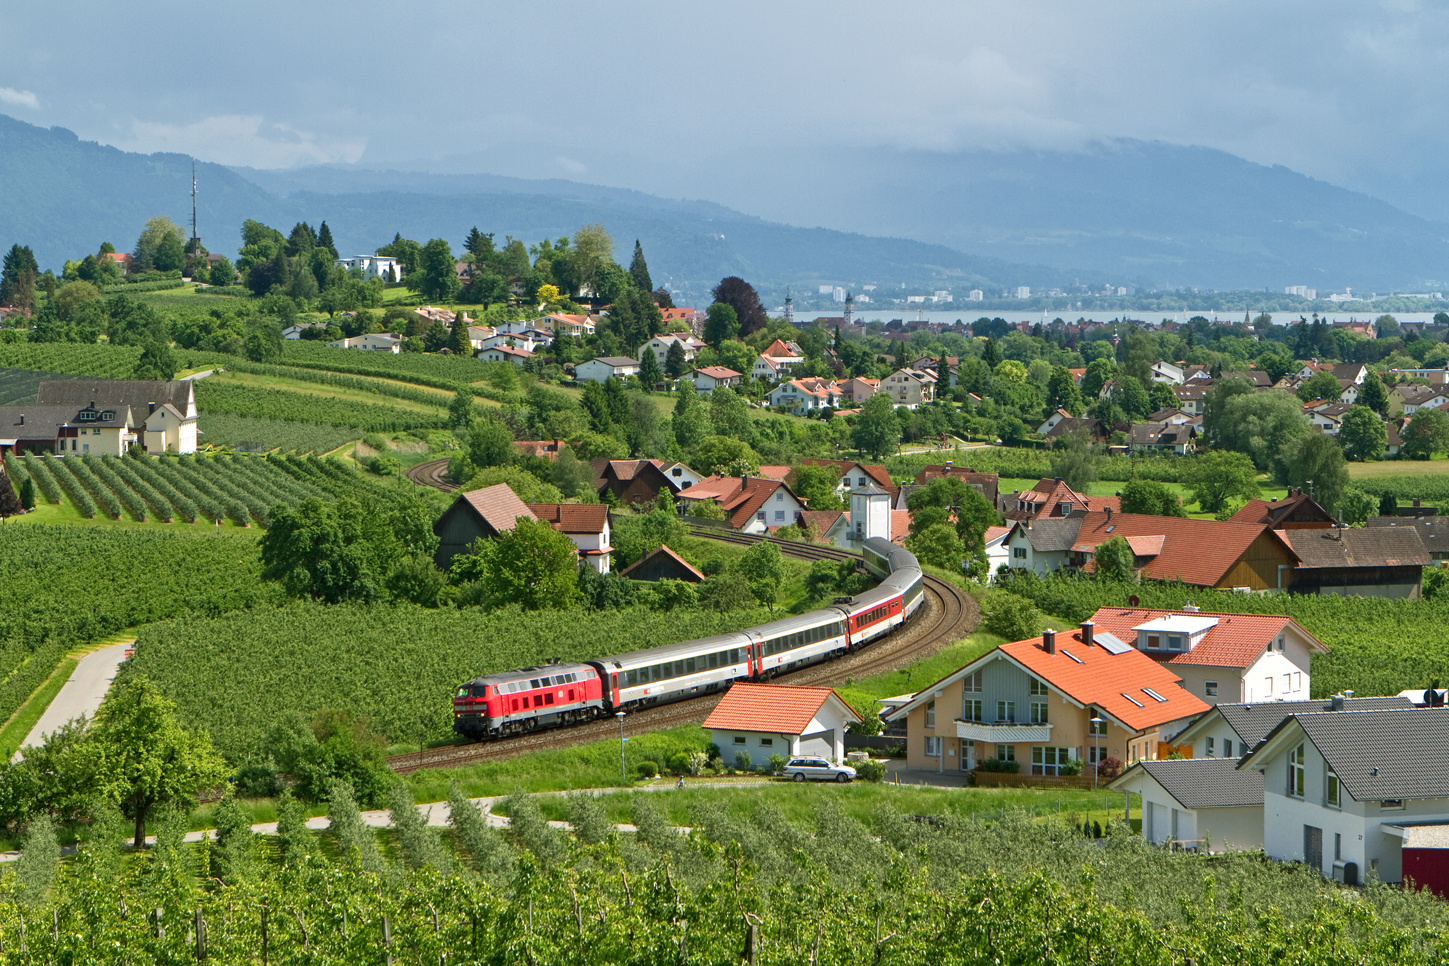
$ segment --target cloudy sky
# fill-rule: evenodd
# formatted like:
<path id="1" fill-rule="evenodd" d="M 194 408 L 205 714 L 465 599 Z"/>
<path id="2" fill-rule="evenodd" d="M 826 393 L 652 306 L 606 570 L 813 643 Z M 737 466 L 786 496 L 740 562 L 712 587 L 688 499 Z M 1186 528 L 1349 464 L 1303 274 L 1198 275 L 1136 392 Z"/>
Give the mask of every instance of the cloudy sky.
<path id="1" fill-rule="evenodd" d="M 1449 9 L 1442 3 L 1303 0 L 1264 4 L 1209 2 L 872 2 L 801 0 L 729 3 L 413 2 L 195 4 L 155 0 L 139 7 L 60 1 L 0 9 L 0 112 L 131 150 L 183 152 L 223 163 L 267 167 L 346 162 L 581 180 L 728 203 L 748 209 L 749 180 L 768 175 L 772 154 L 828 164 L 831 153 L 869 146 L 946 151 L 1031 147 L 1072 148 L 1095 139 L 1126 137 L 1211 146 L 1378 195 L 1417 213 L 1449 219 L 1442 175 L 1449 131 Z"/>

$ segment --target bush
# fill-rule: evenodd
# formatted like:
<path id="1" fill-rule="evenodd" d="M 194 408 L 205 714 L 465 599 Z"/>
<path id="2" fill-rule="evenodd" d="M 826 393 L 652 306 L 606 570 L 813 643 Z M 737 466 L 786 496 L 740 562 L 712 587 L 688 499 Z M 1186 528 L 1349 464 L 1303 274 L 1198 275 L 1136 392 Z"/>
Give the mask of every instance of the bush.
<path id="1" fill-rule="evenodd" d="M 248 798 L 275 797 L 281 793 L 284 787 L 272 763 L 254 763 L 240 767 L 233 780 L 233 785 L 238 796 Z"/>
<path id="2" fill-rule="evenodd" d="M 659 773 L 659 769 L 656 763 L 652 761 L 643 761 L 638 764 L 637 770 L 641 779 L 651 779 L 657 777 Z"/>
<path id="3" fill-rule="evenodd" d="M 1041 617 L 1040 613 L 1034 605 L 1022 598 L 1008 595 L 999 595 L 988 607 L 988 612 L 981 625 L 983 630 L 1011 641 L 1024 640 L 1035 636 Z"/>
<path id="4" fill-rule="evenodd" d="M 397 475 L 401 469 L 401 462 L 395 457 L 384 455 L 375 455 L 365 460 L 364 464 L 369 471 L 380 476 L 390 476 Z"/>
<path id="5" fill-rule="evenodd" d="M 885 763 L 871 759 L 866 759 L 855 764 L 857 775 L 861 780 L 877 783 L 883 781 L 886 773 Z"/>
<path id="6" fill-rule="evenodd" d="M 850 722 L 847 726 L 847 733 L 866 736 L 873 736 L 880 735 L 884 730 L 884 725 L 877 710 L 869 707 L 862 715 L 862 722 Z"/>
<path id="7" fill-rule="evenodd" d="M 707 765 L 709 759 L 707 753 L 700 751 L 688 752 L 689 767 L 688 765 L 690 776 L 700 776 Z"/>
<path id="8" fill-rule="evenodd" d="M 747 772 L 752 768 L 753 764 L 752 758 L 749 752 L 743 749 L 736 751 L 734 758 L 734 767 L 741 772 Z"/>
<path id="9" fill-rule="evenodd" d="M 671 773 L 678 776 L 682 776 L 690 771 L 691 766 L 690 755 L 688 752 L 679 752 L 669 758 L 668 763 L 668 768 Z"/>
<path id="10" fill-rule="evenodd" d="M 1059 774 L 1065 776 L 1079 776 L 1082 771 L 1082 761 L 1079 759 L 1072 759 L 1064 764 L 1059 765 Z"/>
<path id="11" fill-rule="evenodd" d="M 1019 763 L 1015 761 L 1007 761 L 994 758 L 981 760 L 977 765 L 979 771 L 994 773 L 1010 773 L 1014 774 L 1019 772 Z"/>
<path id="12" fill-rule="evenodd" d="M 389 448 L 388 443 L 385 437 L 378 433 L 367 433 L 362 438 L 362 443 L 373 450 L 377 453 L 385 453 Z"/>
<path id="13" fill-rule="evenodd" d="M 1119 777 L 1122 772 L 1124 764 L 1122 760 L 1114 757 L 1108 757 L 1101 760 L 1098 765 L 1099 778 L 1104 781 L 1109 781 Z"/>
<path id="14" fill-rule="evenodd" d="M 768 763 L 771 774 L 780 775 L 786 763 L 786 757 L 776 754 L 770 756 Z"/>

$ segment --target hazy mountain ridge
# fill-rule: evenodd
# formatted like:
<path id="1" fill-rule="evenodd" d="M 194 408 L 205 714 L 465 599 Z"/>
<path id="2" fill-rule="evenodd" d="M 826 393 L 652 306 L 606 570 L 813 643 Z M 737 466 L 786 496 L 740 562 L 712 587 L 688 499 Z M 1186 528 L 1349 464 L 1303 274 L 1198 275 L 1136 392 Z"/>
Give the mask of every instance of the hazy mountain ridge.
<path id="1" fill-rule="evenodd" d="M 262 185 L 222 165 L 197 163 L 199 234 L 210 251 L 235 254 L 243 220 L 253 218 L 287 231 L 297 220 L 328 221 L 340 250 L 347 254 L 369 252 L 399 233 L 419 239 L 444 236 L 458 248 L 471 227 L 532 242 L 569 234 L 584 223 L 605 223 L 626 259 L 636 237 L 643 242 L 656 281 L 672 281 L 696 300 L 723 275 L 739 273 L 758 283 L 768 299 L 780 296 L 786 286 L 829 281 L 851 284 L 882 280 L 911 283 L 915 291 L 945 282 L 1003 285 L 1025 278 L 1038 285 L 1059 277 L 1056 272 L 969 256 L 940 245 L 776 224 L 706 202 L 678 202 L 632 191 L 574 184 L 472 176 L 437 184 L 410 176 L 367 175 L 353 188 L 359 172 L 312 169 L 275 173 L 251 172 Z M 174 154 L 140 155 L 80 140 L 68 130 L 40 128 L 0 115 L 0 177 L 9 189 L 0 210 L 0 244 L 30 244 L 43 267 L 59 270 L 63 260 L 95 251 L 104 240 L 128 250 L 148 218 L 163 213 L 190 230 L 191 158 Z M 302 190 L 330 184 L 345 191 Z"/>

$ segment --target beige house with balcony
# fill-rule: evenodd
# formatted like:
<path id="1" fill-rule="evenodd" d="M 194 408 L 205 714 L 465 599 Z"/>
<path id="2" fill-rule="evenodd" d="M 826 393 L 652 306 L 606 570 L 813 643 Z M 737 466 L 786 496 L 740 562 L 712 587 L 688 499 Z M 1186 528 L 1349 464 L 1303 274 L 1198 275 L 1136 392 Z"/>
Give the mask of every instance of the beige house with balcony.
<path id="1" fill-rule="evenodd" d="M 1005 644 L 930 686 L 883 716 L 889 722 L 906 722 L 908 769 L 955 773 L 973 770 L 984 761 L 1015 762 L 1021 774 L 1048 776 L 1074 772 L 1078 766 L 1087 774 L 1107 757 L 1124 762 L 1158 758 L 1159 742 L 1181 730 L 1189 720 L 1208 709 L 1208 705 L 1181 687 L 1178 675 L 1112 634 L 1097 634 L 1090 621 L 1079 629 L 1058 634 L 1048 629 L 1041 637 Z"/>
<path id="2" fill-rule="evenodd" d="M 915 408 L 923 402 L 930 402 L 934 397 L 936 378 L 930 371 L 905 368 L 894 372 L 881 381 L 878 391 L 887 393 L 897 407 Z"/>

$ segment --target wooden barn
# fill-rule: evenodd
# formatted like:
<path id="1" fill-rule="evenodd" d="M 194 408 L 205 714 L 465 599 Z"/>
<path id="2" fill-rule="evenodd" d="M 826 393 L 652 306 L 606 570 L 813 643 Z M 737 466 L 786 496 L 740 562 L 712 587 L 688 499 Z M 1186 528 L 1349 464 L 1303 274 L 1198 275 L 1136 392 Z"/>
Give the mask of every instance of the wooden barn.
<path id="1" fill-rule="evenodd" d="M 666 545 L 661 545 L 654 550 L 646 553 L 641 559 L 620 572 L 622 576 L 635 580 L 654 582 L 666 579 L 682 580 L 691 583 L 699 583 L 705 580 L 704 575 Z"/>
<path id="2" fill-rule="evenodd" d="M 461 494 L 434 524 L 434 531 L 440 542 L 435 554 L 435 561 L 440 568 L 446 569 L 455 555 L 466 552 L 475 540 L 491 538 L 502 532 L 513 529 L 518 518 L 536 519 L 535 515 L 505 483 Z"/>

